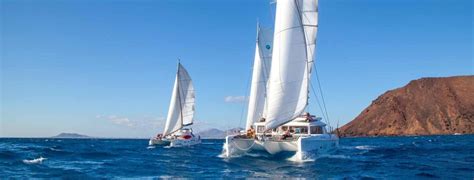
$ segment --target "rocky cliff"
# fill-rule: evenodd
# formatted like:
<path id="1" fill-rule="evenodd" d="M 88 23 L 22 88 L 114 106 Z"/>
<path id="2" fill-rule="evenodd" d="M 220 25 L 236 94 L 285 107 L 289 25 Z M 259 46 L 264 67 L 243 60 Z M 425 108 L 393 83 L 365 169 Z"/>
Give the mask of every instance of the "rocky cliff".
<path id="1" fill-rule="evenodd" d="M 361 112 L 354 120 L 340 128 L 339 132 L 341 136 L 381 136 L 414 135 L 451 134 L 457 133 L 468 134 L 474 134 L 474 76 L 455 76 L 457 77 L 435 78 L 424 78 L 412 81 L 404 87 L 388 91 L 380 96 L 368 107 Z"/>

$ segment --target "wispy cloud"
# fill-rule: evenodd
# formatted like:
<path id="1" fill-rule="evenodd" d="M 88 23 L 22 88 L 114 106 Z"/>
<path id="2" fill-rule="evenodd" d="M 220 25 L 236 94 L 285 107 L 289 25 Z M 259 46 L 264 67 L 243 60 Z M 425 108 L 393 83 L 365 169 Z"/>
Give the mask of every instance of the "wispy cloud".
<path id="1" fill-rule="evenodd" d="M 145 116 L 138 118 L 131 119 L 131 118 L 121 116 L 113 115 L 96 115 L 97 120 L 98 119 L 103 119 L 108 121 L 114 124 L 134 128 L 139 128 L 143 127 L 148 128 L 154 128 L 159 127 L 164 125 L 165 118 L 163 117 L 155 117 Z"/>
<path id="2" fill-rule="evenodd" d="M 227 96 L 224 98 L 224 102 L 229 103 L 242 103 L 247 101 L 248 99 L 248 97 L 246 96 Z"/>

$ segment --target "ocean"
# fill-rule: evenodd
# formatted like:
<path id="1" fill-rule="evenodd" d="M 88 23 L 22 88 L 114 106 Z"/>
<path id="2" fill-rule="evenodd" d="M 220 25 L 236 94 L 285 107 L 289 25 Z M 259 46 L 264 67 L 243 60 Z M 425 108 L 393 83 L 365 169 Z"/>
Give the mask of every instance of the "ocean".
<path id="1" fill-rule="evenodd" d="M 313 179 L 317 178 L 324 179 L 332 178 L 337 179 L 428 179 L 432 178 L 453 179 L 474 179 L 474 135 L 447 136 L 382 137 L 370 138 L 341 138 L 340 143 L 340 148 L 332 154 L 321 156 L 317 156 L 302 162 L 294 161 L 290 158 L 276 157 L 263 153 L 251 153 L 244 156 L 227 159 L 220 156 L 224 140 L 204 140 L 202 144 L 196 146 L 185 148 L 147 147 L 148 139 L 62 139 L 40 138 L 0 138 L 0 178 L 154 178 L 244 178 L 248 177 L 261 178 L 285 178 L 296 177 Z"/>

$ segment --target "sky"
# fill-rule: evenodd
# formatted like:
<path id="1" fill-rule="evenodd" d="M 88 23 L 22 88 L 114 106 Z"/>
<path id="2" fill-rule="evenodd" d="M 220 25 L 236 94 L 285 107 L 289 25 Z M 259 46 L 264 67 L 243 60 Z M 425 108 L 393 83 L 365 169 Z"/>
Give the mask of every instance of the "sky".
<path id="1" fill-rule="evenodd" d="M 47 137 L 63 132 L 73 132 L 99 137 L 149 137 L 162 131 L 169 104 L 178 58 L 193 78 L 196 91 L 196 110 L 194 130 L 200 131 L 210 128 L 226 129 L 245 125 L 246 97 L 249 93 L 249 84 L 255 49 L 256 25 L 257 20 L 264 26 L 273 27 L 275 4 L 268 0 L 158 0 L 100 0 L 0 0 L 0 43 L 1 72 L 0 137 Z M 388 90 L 406 85 L 409 81 L 424 77 L 439 77 L 474 74 L 473 45 L 473 4 L 471 0 L 444 1 L 440 0 L 319 0 L 319 26 L 315 59 L 331 125 L 340 126 L 352 120 L 377 97 Z M 321 116 L 316 100 L 311 92 L 309 112 Z"/>

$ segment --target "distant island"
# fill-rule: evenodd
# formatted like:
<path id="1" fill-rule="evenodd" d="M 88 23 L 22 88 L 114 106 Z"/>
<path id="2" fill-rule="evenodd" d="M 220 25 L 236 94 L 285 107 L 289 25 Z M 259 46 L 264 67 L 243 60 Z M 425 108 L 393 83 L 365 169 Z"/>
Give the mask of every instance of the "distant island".
<path id="1" fill-rule="evenodd" d="M 50 137 L 52 138 L 91 138 L 90 136 L 74 133 L 61 133 L 55 136 Z"/>
<path id="2" fill-rule="evenodd" d="M 352 121 L 338 129 L 341 137 L 366 136 L 389 136 L 412 135 L 456 134 L 474 134 L 474 76 L 462 76 L 439 78 L 424 78 L 412 81 L 403 87 L 385 92 L 375 100 Z"/>
<path id="3" fill-rule="evenodd" d="M 237 134 L 242 130 L 244 129 L 240 128 L 233 128 L 225 131 L 213 128 L 211 129 L 207 129 L 209 130 L 202 131 L 198 133 L 202 139 L 226 139 L 224 138 L 228 135 Z"/>

